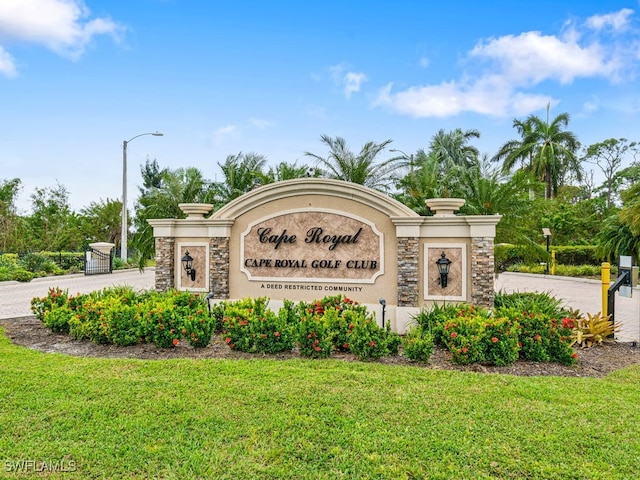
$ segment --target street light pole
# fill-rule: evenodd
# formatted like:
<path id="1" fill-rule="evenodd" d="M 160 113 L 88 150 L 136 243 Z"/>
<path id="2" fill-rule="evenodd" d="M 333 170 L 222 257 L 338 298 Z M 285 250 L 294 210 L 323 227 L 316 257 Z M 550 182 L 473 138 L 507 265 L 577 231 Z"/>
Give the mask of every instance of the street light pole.
<path id="1" fill-rule="evenodd" d="M 128 259 L 127 240 L 128 232 L 127 209 L 127 151 L 128 143 L 137 138 L 144 135 L 163 136 L 163 133 L 157 132 L 153 132 L 143 133 L 135 136 L 128 140 L 123 141 L 123 167 L 122 190 L 121 238 L 121 258 L 125 263 Z"/>

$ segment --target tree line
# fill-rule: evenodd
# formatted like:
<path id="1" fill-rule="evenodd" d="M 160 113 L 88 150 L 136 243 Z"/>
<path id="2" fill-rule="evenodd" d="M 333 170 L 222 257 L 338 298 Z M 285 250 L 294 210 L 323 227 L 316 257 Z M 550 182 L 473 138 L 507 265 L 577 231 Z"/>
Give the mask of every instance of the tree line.
<path id="1" fill-rule="evenodd" d="M 304 177 L 323 177 L 361 184 L 384 192 L 422 215 L 431 215 L 424 200 L 435 197 L 459 197 L 467 200 L 460 214 L 475 215 L 502 214 L 502 219 L 498 225 L 496 242 L 535 246 L 543 243 L 542 228 L 551 228 L 554 245 L 597 245 L 602 260 L 615 261 L 619 255 L 640 256 L 640 145 L 625 138 L 610 138 L 584 148 L 569 128 L 570 116 L 565 112 L 551 119 L 548 106 L 545 119 L 534 115 L 512 121 L 517 137 L 504 143 L 493 156 L 482 154 L 471 143 L 481 135 L 478 130 L 441 130 L 434 134 L 425 148 L 409 153 L 391 147 L 392 141 L 368 142 L 357 151 L 352 150 L 343 137 L 320 136 L 325 153 L 303 152 L 309 163 L 283 162 L 268 168 L 265 155 L 237 152 L 218 163 L 223 175 L 222 181 L 211 181 L 197 168 L 187 167 L 175 169 L 161 168 L 157 160 L 148 160 L 141 167 L 142 183 L 132 217 L 131 244 L 141 264 L 155 253 L 153 234 L 147 218 L 184 218 L 178 203 L 210 203 L 217 209 L 252 189 L 268 183 Z M 120 246 L 122 201 L 109 199 L 94 202 L 77 212 L 70 210 L 68 192 L 63 185 L 35 190 L 31 196 L 32 212 L 25 216 L 17 214 L 16 201 L 22 182 L 18 178 L 0 180 L 0 252 L 78 250 L 95 241 L 108 241 Z M 596 186 L 593 175 L 598 169 L 605 181 Z"/>

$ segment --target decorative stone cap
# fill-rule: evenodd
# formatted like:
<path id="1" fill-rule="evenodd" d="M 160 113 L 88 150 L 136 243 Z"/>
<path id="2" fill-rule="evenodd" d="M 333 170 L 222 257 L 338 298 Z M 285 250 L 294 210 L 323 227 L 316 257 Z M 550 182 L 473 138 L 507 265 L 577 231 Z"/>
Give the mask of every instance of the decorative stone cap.
<path id="1" fill-rule="evenodd" d="M 428 199 L 425 202 L 427 206 L 430 210 L 435 212 L 435 217 L 454 216 L 454 212 L 458 211 L 465 203 L 467 201 L 465 199 L 457 198 L 434 198 Z"/>
<path id="2" fill-rule="evenodd" d="M 212 210 L 213 206 L 212 204 L 196 203 L 181 203 L 177 206 L 187 215 L 187 219 L 202 219 L 206 214 Z"/>
<path id="3" fill-rule="evenodd" d="M 88 245 L 94 250 L 99 251 L 103 253 L 110 254 L 110 253 L 112 249 L 115 245 L 114 243 L 104 242 L 95 242 Z"/>

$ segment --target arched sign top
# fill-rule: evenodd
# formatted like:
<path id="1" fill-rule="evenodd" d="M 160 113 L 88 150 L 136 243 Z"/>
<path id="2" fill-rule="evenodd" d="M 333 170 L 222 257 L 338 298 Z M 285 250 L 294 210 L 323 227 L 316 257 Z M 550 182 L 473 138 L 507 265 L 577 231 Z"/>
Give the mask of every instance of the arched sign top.
<path id="1" fill-rule="evenodd" d="M 357 202 L 375 209 L 390 217 L 420 217 L 417 213 L 398 201 L 378 191 L 355 183 L 321 178 L 303 178 L 272 183 L 261 186 L 239 197 L 212 214 L 211 219 L 235 219 L 247 212 L 262 205 L 276 200 L 309 195 L 320 195 L 341 198 Z"/>

